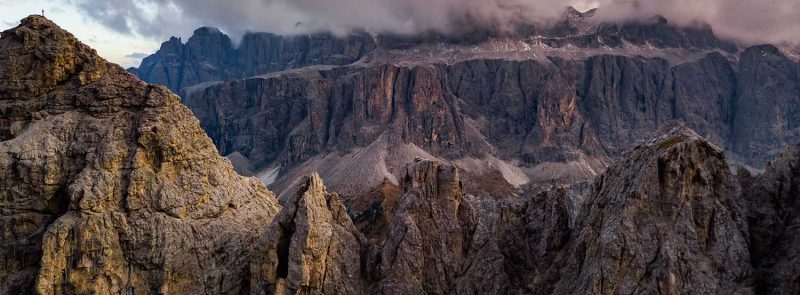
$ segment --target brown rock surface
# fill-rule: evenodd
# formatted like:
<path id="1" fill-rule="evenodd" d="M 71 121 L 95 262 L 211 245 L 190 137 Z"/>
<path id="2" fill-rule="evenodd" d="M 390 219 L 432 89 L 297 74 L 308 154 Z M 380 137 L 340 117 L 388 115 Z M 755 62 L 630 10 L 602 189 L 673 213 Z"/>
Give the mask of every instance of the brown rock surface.
<path id="1" fill-rule="evenodd" d="M 326 249 L 325 245 L 349 246 L 326 259 L 358 261 L 361 267 L 347 280 L 324 283 L 329 285 L 366 286 L 369 293 L 390 294 L 478 294 L 482 293 L 517 294 L 656 294 L 748 294 L 756 291 L 750 251 L 751 243 L 746 206 L 721 150 L 678 122 L 665 126 L 653 139 L 628 152 L 598 180 L 580 205 L 566 188 L 556 187 L 526 197 L 495 200 L 501 209 L 494 215 L 491 202 L 464 194 L 459 169 L 434 161 L 420 161 L 409 166 L 401 186 L 404 192 L 395 208 L 383 244 L 375 240 L 367 242 L 353 230 L 348 218 L 337 221 L 292 211 L 288 204 L 281 216 L 291 216 L 306 229 L 296 231 L 291 238 L 293 248 L 297 240 L 312 250 L 294 250 L 307 255 Z M 325 230 L 343 224 L 348 228 L 330 237 L 343 236 L 338 243 L 325 238 L 318 244 L 305 233 Z M 342 210 L 324 206 L 327 193 L 312 184 L 304 198 L 316 196 L 318 212 L 334 212 Z M 299 269 L 304 278 L 313 277 L 320 267 L 306 267 L 308 259 L 293 259 L 289 256 L 287 269 Z M 791 282 L 795 261 L 776 260 L 776 274 Z M 359 293 L 352 289 L 329 289 L 321 293 Z M 273 245 L 279 245 L 280 235 L 266 235 Z M 779 253 L 793 253 L 790 239 Z M 577 216 L 571 213 L 575 205 L 580 206 Z M 774 277 L 769 286 L 778 286 Z"/>
<path id="2" fill-rule="evenodd" d="M 381 256 L 381 269 L 384 276 L 380 283 L 380 292 L 387 294 L 443 294 L 451 292 L 459 275 L 471 241 L 472 232 L 476 222 L 472 211 L 464 201 L 461 182 L 458 168 L 431 161 L 424 161 L 412 165 L 409 169 L 404 181 L 405 193 L 396 209 Z"/>
<path id="3" fill-rule="evenodd" d="M 673 123 L 666 126 L 651 140 L 627 153 L 603 175 L 597 179 L 578 216 L 561 272 L 561 278 L 553 292 L 559 294 L 629 294 L 633 293 L 660 294 L 730 294 L 748 291 L 746 281 L 752 273 L 748 247 L 749 238 L 745 204 L 736 191 L 736 187 L 722 151 L 690 130 L 683 123 Z"/>
<path id="4" fill-rule="evenodd" d="M 275 218 L 265 233 L 263 242 L 255 249 L 254 258 L 250 265 L 251 281 L 251 294 L 365 294 L 367 285 L 364 252 L 368 243 L 362 234 L 355 228 L 337 194 L 328 193 L 317 173 L 307 177 L 296 194 L 285 201 L 285 206 Z"/>
<path id="5" fill-rule="evenodd" d="M 190 111 L 179 103 L 179 98 L 164 88 L 145 84 L 118 66 L 107 62 L 73 36 L 43 17 L 32 16 L 23 20 L 20 26 L 2 33 L 0 40 L 0 197 L 0 226 L 3 241 L 0 246 L 0 294 L 34 293 L 50 294 L 79 293 L 120 294 L 125 292 L 184 294 L 213 293 L 240 293 L 248 288 L 247 251 L 280 208 L 272 194 L 257 180 L 242 178 L 233 171 L 229 162 L 221 157 Z"/>

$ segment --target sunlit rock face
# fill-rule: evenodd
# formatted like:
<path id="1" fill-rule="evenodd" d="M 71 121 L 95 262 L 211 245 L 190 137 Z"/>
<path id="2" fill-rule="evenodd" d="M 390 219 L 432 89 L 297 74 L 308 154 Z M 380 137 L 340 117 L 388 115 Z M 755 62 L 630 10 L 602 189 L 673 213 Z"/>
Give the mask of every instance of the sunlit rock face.
<path id="1" fill-rule="evenodd" d="M 3 32 L 0 41 L 0 103 L 3 115 L 0 121 L 0 227 L 4 236 L 0 251 L 0 294 L 36 293 L 50 294 L 100 293 L 105 294 L 160 293 L 185 294 L 210 293 L 238 293 L 248 289 L 248 251 L 280 208 L 273 195 L 258 180 L 244 178 L 235 173 L 228 161 L 221 157 L 190 111 L 179 103 L 179 98 L 163 87 L 148 85 L 118 66 L 107 62 L 73 36 L 43 17 L 32 16 L 23 20 L 20 26 Z"/>

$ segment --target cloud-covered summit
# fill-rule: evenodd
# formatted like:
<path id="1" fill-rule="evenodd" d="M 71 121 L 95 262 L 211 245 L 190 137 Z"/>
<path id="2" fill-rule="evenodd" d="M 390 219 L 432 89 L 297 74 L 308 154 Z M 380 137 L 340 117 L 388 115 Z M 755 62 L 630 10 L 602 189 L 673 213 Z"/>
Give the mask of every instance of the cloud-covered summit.
<path id="1" fill-rule="evenodd" d="M 748 43 L 787 43 L 796 45 L 800 43 L 800 8 L 800 0 L 605 0 L 598 2 L 600 8 L 596 17 L 598 21 L 634 19 L 656 15 L 662 15 L 672 22 L 681 25 L 691 25 L 695 23 L 703 23 L 711 25 L 715 32 L 720 36 L 737 40 Z"/>
<path id="2" fill-rule="evenodd" d="M 476 27 L 507 30 L 521 23 L 547 24 L 560 17 L 568 6 L 584 9 L 599 7 L 596 20 L 615 21 L 663 15 L 671 21 L 680 25 L 707 23 L 721 36 L 751 43 L 799 43 L 800 34 L 800 0 L 551 0 L 226 0 L 122 0 L 116 1 L 94 0 L 72 0 L 75 5 L 89 17 L 119 32 L 162 38 L 174 35 L 188 35 L 194 28 L 207 25 L 221 28 L 235 37 L 247 31 L 260 31 L 288 34 L 328 31 L 341 34 L 353 30 L 409 34 L 432 31 L 446 33 Z"/>

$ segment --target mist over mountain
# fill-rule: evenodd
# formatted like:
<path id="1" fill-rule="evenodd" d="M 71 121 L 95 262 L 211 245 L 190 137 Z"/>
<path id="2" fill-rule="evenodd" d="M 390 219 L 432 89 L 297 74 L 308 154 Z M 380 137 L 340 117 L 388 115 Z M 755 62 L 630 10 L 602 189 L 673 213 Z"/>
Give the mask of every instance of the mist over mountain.
<path id="1" fill-rule="evenodd" d="M 644 19 L 660 15 L 681 26 L 708 24 L 722 37 L 749 43 L 798 43 L 800 32 L 794 28 L 800 27 L 800 0 L 739 1 L 719 0 L 696 1 L 686 0 L 538 0 L 534 1 L 516 0 L 317 0 L 240 0 L 224 1 L 202 0 L 197 1 L 125 0 L 112 2 L 99 0 L 76 0 L 75 4 L 91 18 L 121 32 L 164 38 L 177 34 L 188 34 L 195 28 L 202 26 L 216 26 L 230 33 L 236 41 L 247 31 L 269 32 L 280 34 L 301 34 L 325 31 L 341 35 L 355 30 L 383 33 L 416 34 L 426 32 L 453 33 L 468 29 L 514 30 L 520 24 L 548 25 L 556 21 L 566 8 L 572 6 L 582 10 L 598 8 L 598 21 Z"/>
<path id="2" fill-rule="evenodd" d="M 764 43 L 774 43 L 779 44 L 786 43 L 796 45 L 800 42 L 800 32 L 796 29 L 800 24 L 800 1 L 796 0 L 735 1 L 723 0 L 706 0 L 700 1 L 682 0 L 599 0 L 600 6 L 597 17 L 598 21 L 639 19 L 654 15 L 660 15 L 681 26 L 701 24 L 709 24 L 719 36 L 736 40 L 749 44 Z"/>

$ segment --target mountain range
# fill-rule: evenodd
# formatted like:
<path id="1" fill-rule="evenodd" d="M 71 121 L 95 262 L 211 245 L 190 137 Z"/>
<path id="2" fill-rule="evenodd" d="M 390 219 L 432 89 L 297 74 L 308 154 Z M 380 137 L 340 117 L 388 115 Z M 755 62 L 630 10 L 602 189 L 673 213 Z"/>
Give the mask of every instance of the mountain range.
<path id="1" fill-rule="evenodd" d="M 621 294 L 800 294 L 800 146 L 797 142 L 800 65 L 791 51 L 773 45 L 747 46 L 716 38 L 709 27 L 678 28 L 662 18 L 617 24 L 593 23 L 593 12 L 569 11 L 561 23 L 549 28 L 526 27 L 512 33 L 473 31 L 458 35 L 388 36 L 367 32 L 350 35 L 279 36 L 263 33 L 248 33 L 237 48 L 221 31 L 201 27 L 186 44 L 174 37 L 137 69 L 124 69 L 99 57 L 96 52 L 43 16 L 31 16 L 0 35 L 0 265 L 0 294 Z"/>
<path id="2" fill-rule="evenodd" d="M 595 10 L 582 13 L 573 9 L 564 13 L 564 20 L 551 27 L 526 27 L 512 33 L 473 30 L 456 35 L 427 34 L 411 36 L 360 33 L 338 38 L 327 33 L 285 37 L 262 33 L 247 33 L 237 48 L 217 29 L 201 28 L 184 44 L 174 37 L 130 72 L 147 82 L 161 84 L 180 94 L 222 154 L 230 158 L 240 173 L 257 176 L 280 195 L 293 191 L 301 176 L 317 170 L 333 190 L 357 198 L 387 181 L 396 187 L 406 162 L 416 157 L 440 160 L 470 171 L 470 176 L 520 190 L 553 182 L 565 184 L 591 179 L 602 172 L 616 157 L 650 135 L 666 122 L 680 120 L 729 153 L 729 162 L 760 171 L 789 144 L 800 140 L 800 62 L 791 50 L 770 45 L 747 46 L 716 37 L 709 26 L 678 27 L 661 18 L 621 23 L 599 23 L 592 20 Z M 351 178 L 366 180 L 353 186 Z"/>

